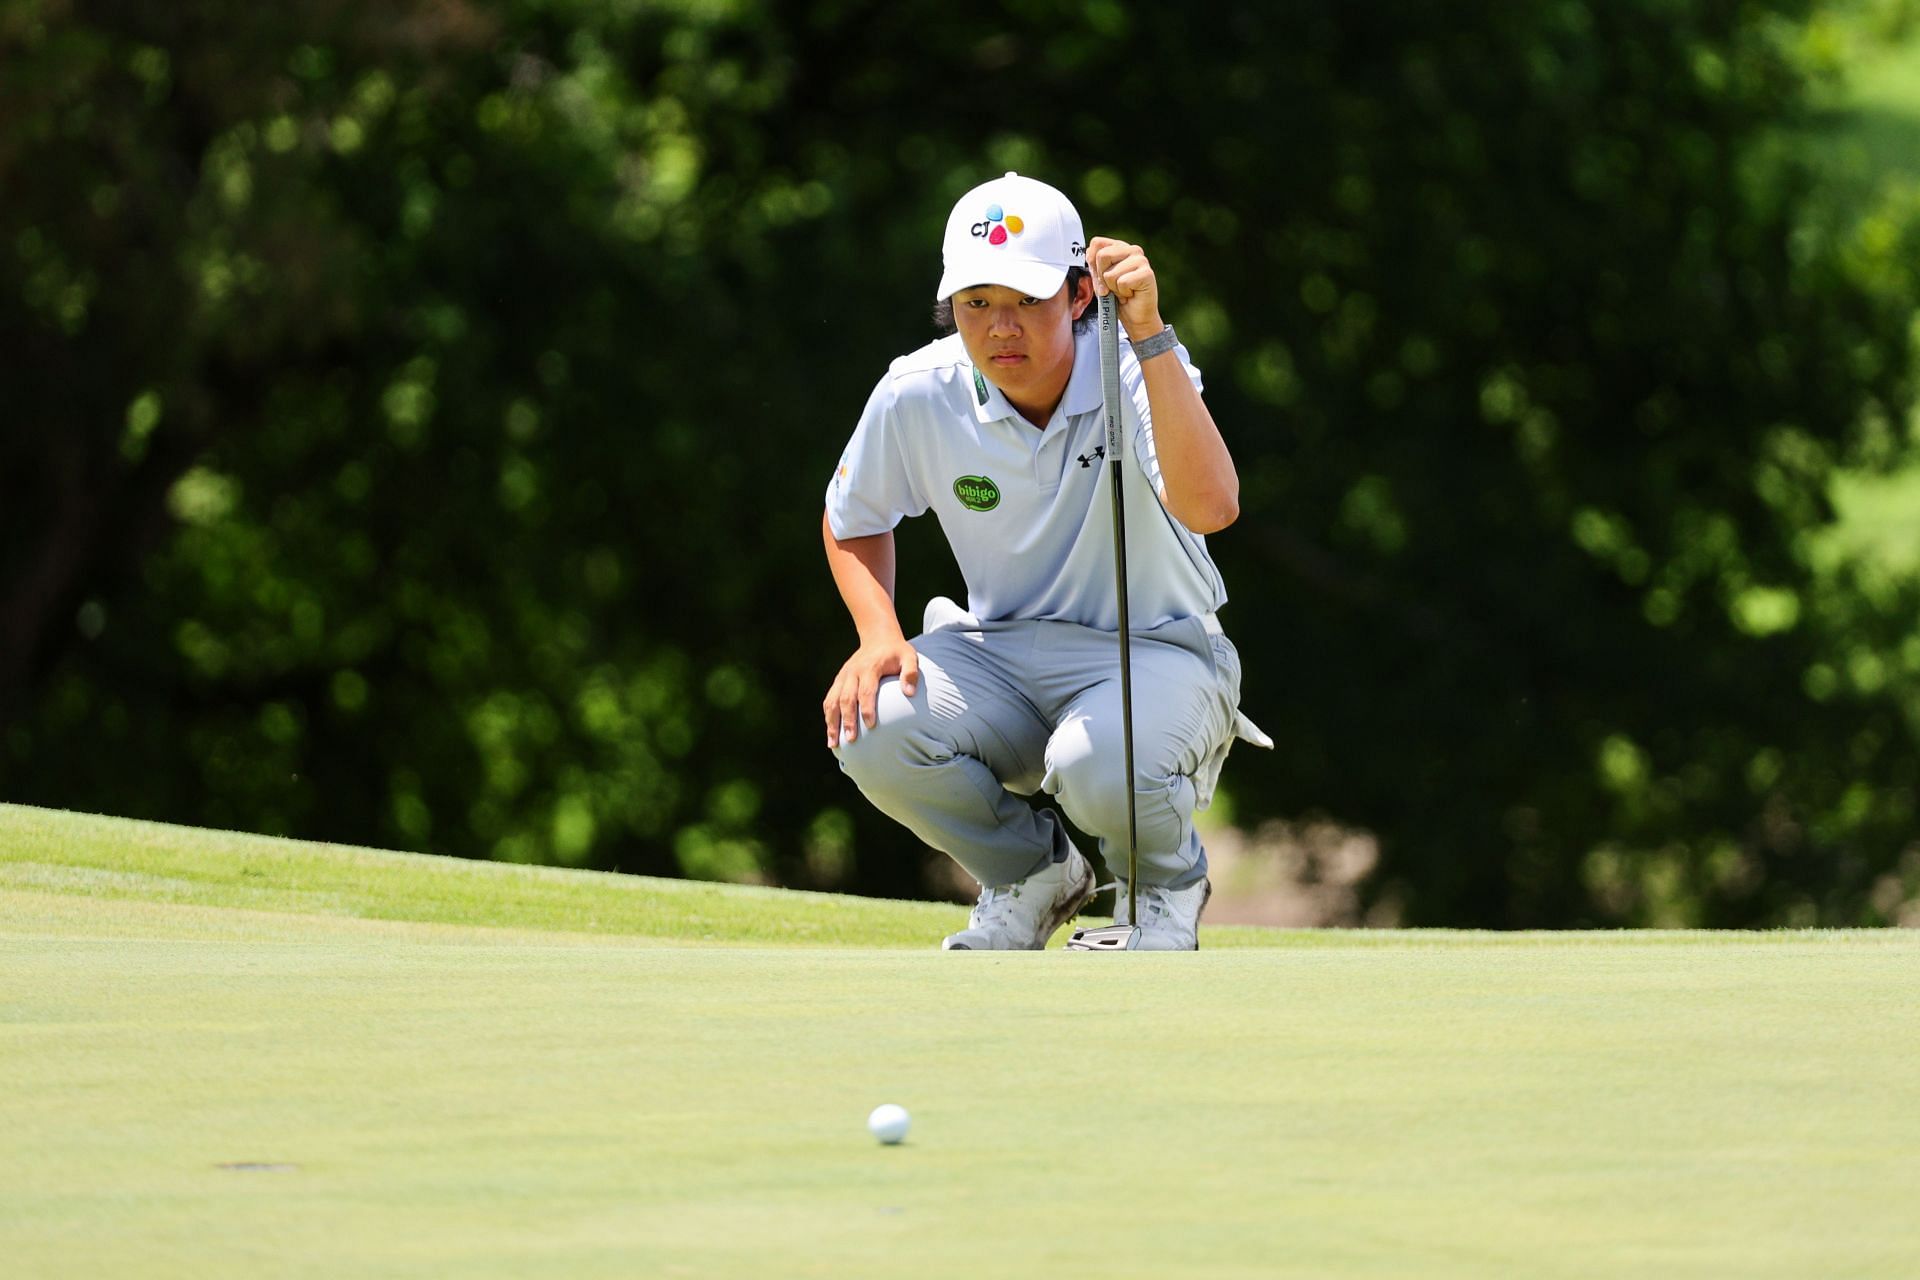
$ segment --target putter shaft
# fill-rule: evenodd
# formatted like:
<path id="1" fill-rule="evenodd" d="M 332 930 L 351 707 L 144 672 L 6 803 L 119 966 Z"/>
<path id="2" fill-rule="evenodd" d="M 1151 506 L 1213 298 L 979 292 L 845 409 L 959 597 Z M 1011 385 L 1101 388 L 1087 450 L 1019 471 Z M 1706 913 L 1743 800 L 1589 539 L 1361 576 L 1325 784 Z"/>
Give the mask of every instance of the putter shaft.
<path id="1" fill-rule="evenodd" d="M 1130 619 L 1122 467 L 1124 443 L 1121 422 L 1117 305 L 1112 293 L 1098 297 L 1100 351 L 1107 451 L 1113 509 L 1122 710 L 1123 747 L 1127 803 L 1128 922 L 1137 928 L 1137 838 L 1132 701 L 1130 671 Z"/>

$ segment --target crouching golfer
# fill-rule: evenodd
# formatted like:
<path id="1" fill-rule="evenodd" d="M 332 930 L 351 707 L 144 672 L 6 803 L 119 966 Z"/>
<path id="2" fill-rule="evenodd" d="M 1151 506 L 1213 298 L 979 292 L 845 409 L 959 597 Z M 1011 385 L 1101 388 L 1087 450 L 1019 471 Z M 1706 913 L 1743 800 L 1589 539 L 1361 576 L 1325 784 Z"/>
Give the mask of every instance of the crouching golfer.
<path id="1" fill-rule="evenodd" d="M 893 363 L 872 394 L 827 490 L 823 532 L 830 568 L 860 637 L 823 701 L 827 743 L 873 804 L 962 865 L 983 886 L 967 928 L 944 939 L 949 950 L 1037 949 L 1096 892 L 1094 873 L 1056 816 L 1017 797 L 1043 790 L 1089 835 L 1117 874 L 1126 869 L 1128 807 L 1123 750 L 1111 482 L 1107 472 L 1094 294 L 1113 292 L 1128 341 L 1121 355 L 1123 425 L 1132 456 L 1123 465 L 1132 640 L 1140 948 L 1192 951 L 1211 884 L 1193 813 L 1206 806 L 1234 736 L 1272 745 L 1238 711 L 1240 660 L 1215 617 L 1227 594 L 1202 538 L 1237 518 L 1236 468 L 1201 396 L 1201 377 L 1163 319 L 1154 271 L 1141 247 L 1105 238 L 1086 241 L 1078 212 L 1054 187 L 1010 173 L 965 194 L 948 217 L 936 319 L 950 334 Z M 923 633 L 909 643 L 894 613 L 894 526 L 933 510 L 968 585 L 967 609 L 938 597 L 926 607 Z M 1130 924 L 1122 881 L 1117 924 Z"/>

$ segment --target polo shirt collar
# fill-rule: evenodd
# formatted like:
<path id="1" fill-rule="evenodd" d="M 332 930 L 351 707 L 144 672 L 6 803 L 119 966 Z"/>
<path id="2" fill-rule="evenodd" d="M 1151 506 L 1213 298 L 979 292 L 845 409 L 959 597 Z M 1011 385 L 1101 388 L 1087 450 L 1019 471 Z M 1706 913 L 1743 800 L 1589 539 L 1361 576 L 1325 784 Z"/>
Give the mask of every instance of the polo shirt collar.
<path id="1" fill-rule="evenodd" d="M 1099 410 L 1103 406 L 1098 344 L 1098 329 L 1096 323 L 1075 334 L 1073 367 L 1061 401 L 1060 411 L 1069 417 Z M 969 366 L 972 382 L 970 392 L 976 419 L 982 424 L 1020 416 L 1002 392 L 976 368 Z"/>
<path id="2" fill-rule="evenodd" d="M 1102 395 L 1098 322 L 1088 325 L 1083 332 L 1076 332 L 1074 365 L 1062 401 L 1062 411 L 1069 416 L 1098 411 L 1102 406 Z"/>
<path id="3" fill-rule="evenodd" d="M 971 380 L 969 395 L 978 422 L 986 424 L 1012 417 L 1017 417 L 1018 413 L 999 388 L 989 381 L 977 367 L 969 365 Z"/>

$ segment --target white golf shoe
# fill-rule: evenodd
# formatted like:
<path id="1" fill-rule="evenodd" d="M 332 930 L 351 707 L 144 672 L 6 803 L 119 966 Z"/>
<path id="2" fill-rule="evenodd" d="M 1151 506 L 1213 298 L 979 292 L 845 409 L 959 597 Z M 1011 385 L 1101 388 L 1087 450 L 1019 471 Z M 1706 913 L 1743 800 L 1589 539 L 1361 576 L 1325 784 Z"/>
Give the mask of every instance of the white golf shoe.
<path id="1" fill-rule="evenodd" d="M 1051 934 L 1078 912 L 1094 892 L 1094 878 L 1090 865 L 1078 851 L 1071 848 L 1064 862 L 1050 863 L 1024 880 L 1007 886 L 983 887 L 966 928 L 943 940 L 942 950 L 1042 950 Z"/>
<path id="2" fill-rule="evenodd" d="M 1204 879 L 1181 890 L 1143 883 L 1138 889 L 1140 935 L 1136 950 L 1185 951 L 1198 949 L 1197 930 L 1200 917 L 1211 894 L 1210 880 Z M 1115 925 L 1132 924 L 1128 912 L 1128 881 L 1117 880 Z"/>

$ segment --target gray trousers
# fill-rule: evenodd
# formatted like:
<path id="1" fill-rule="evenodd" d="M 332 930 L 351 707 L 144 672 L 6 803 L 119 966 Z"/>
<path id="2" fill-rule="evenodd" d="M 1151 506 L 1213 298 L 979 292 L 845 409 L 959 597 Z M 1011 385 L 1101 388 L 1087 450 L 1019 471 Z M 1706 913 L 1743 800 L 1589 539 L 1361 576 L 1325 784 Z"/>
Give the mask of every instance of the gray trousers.
<path id="1" fill-rule="evenodd" d="M 1127 873 L 1127 812 L 1117 636 L 1068 622 L 1021 620 L 981 623 L 941 597 L 928 605 L 925 632 L 912 642 L 920 657 L 920 684 L 910 700 L 892 677 L 879 686 L 877 726 L 835 749 L 842 767 L 874 805 L 934 848 L 950 855 L 982 885 L 1009 885 L 1066 856 L 1068 837 L 1057 815 L 1018 798 L 1041 790 L 1054 797 L 1077 827 L 1098 839 L 1101 854 L 1115 875 Z M 1210 619 L 1189 618 L 1133 634 L 1131 647 L 1139 874 L 1141 882 L 1184 888 L 1206 875 L 1206 856 L 1194 827 L 1194 811 L 1207 805 L 1235 730 L 1241 670 L 1237 651 Z"/>

